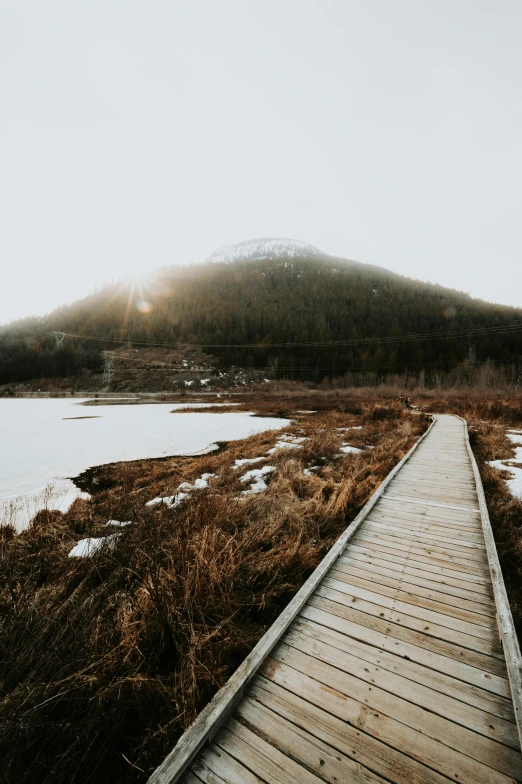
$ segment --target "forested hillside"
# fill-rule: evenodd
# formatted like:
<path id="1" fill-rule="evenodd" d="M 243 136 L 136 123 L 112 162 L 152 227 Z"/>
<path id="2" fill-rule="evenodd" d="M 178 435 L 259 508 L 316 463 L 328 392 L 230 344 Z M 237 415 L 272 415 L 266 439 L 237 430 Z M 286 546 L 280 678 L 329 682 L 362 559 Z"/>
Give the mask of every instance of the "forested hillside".
<path id="1" fill-rule="evenodd" d="M 286 259 L 237 260 L 163 269 L 139 284 L 126 281 L 110 285 L 80 301 L 42 317 L 26 319 L 0 328 L 0 383 L 43 377 L 78 374 L 85 368 L 96 371 L 102 367 L 102 350 L 133 346 L 136 350 L 147 344 L 196 345 L 215 358 L 216 367 L 266 368 L 274 376 L 315 380 L 363 369 L 385 374 L 404 370 L 436 372 L 452 369 L 460 361 L 522 364 L 522 310 L 481 302 L 459 292 L 401 277 L 384 269 L 324 256 Z M 51 333 L 56 331 L 68 334 L 63 340 Z"/>

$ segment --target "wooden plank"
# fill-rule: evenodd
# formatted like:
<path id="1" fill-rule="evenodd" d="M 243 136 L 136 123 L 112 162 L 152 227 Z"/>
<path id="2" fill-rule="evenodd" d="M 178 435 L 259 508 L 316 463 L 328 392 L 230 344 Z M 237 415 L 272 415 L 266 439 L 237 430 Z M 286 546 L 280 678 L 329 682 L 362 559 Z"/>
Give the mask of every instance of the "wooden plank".
<path id="1" fill-rule="evenodd" d="M 262 734 L 269 742 L 286 756 L 296 760 L 323 780 L 333 784 L 348 781 L 352 784 L 386 784 L 384 779 L 361 766 L 361 764 L 317 738 L 308 726 L 304 729 L 291 723 L 269 707 L 247 697 L 239 705 L 237 711 L 239 718 Z"/>
<path id="2" fill-rule="evenodd" d="M 366 522 L 367 526 L 370 530 L 375 530 L 393 532 L 401 536 L 416 540 L 439 542 L 452 545 L 453 549 L 457 552 L 461 552 L 470 551 L 479 553 L 485 550 L 485 546 L 479 544 L 456 539 L 452 537 L 438 536 L 435 534 L 430 535 L 426 533 L 414 531 L 396 526 L 392 526 L 373 520 L 368 519 Z"/>
<path id="3" fill-rule="evenodd" d="M 381 550 L 385 549 L 391 552 L 405 552 L 421 560 L 425 557 L 429 558 L 431 563 L 432 558 L 443 563 L 455 564 L 460 568 L 466 567 L 470 572 L 490 575 L 487 566 L 487 560 L 484 554 L 477 556 L 471 556 L 467 552 L 463 558 L 452 550 L 440 545 L 431 545 L 409 541 L 405 542 L 401 537 L 387 535 L 381 532 L 377 534 L 363 528 L 353 539 L 352 542 L 362 543 L 366 546 Z"/>
<path id="4" fill-rule="evenodd" d="M 454 576 L 459 575 L 461 579 L 469 579 L 470 581 L 483 582 L 487 580 L 487 576 L 484 570 L 480 572 L 472 571 L 469 567 L 456 564 L 427 556 L 422 560 L 417 556 L 411 554 L 407 551 L 400 552 L 394 551 L 384 546 L 373 546 L 361 543 L 360 545 L 355 537 L 345 550 L 342 558 L 357 552 L 370 556 L 380 558 L 391 563 L 401 564 L 406 563 L 411 566 L 417 568 L 424 566 L 426 572 L 430 572 L 438 574 Z"/>
<path id="5" fill-rule="evenodd" d="M 323 624 L 342 632 L 349 627 L 350 634 L 358 639 L 366 640 L 375 638 L 375 634 L 379 633 L 379 646 L 392 652 L 403 649 L 403 643 L 411 646 L 408 656 L 418 662 L 450 674 L 504 696 L 510 696 L 505 662 L 485 654 L 461 647 L 451 642 L 439 639 L 392 622 L 386 621 L 383 617 L 372 615 L 336 600 L 338 598 L 344 599 L 344 595 L 322 586 L 301 613 L 305 617 L 320 621 L 314 611 L 323 611 L 325 615 L 319 616 Z"/>
<path id="6" fill-rule="evenodd" d="M 395 482 L 383 496 L 382 502 L 391 505 L 403 504 L 406 509 L 406 504 L 414 510 L 421 508 L 429 511 L 434 514 L 453 513 L 464 518 L 469 515 L 474 519 L 478 515 L 479 511 L 476 496 L 471 503 L 467 502 L 447 503 L 442 498 L 441 500 L 424 498 L 420 498 L 399 492 L 395 492 Z M 443 490 L 439 493 L 443 497 Z"/>
<path id="7" fill-rule="evenodd" d="M 398 496 L 385 496 L 379 505 L 379 510 L 393 511 L 415 515 L 421 514 L 429 517 L 433 519 L 437 518 L 442 520 L 446 519 L 456 522 L 474 522 L 478 524 L 480 521 L 478 510 L 473 511 L 468 508 L 454 508 L 455 504 L 448 507 L 429 505 L 424 501 L 419 501 L 411 498 L 409 502 L 402 502 L 402 497 Z"/>
<path id="8" fill-rule="evenodd" d="M 448 607 L 451 608 L 451 614 L 463 620 L 468 620 L 491 629 L 495 618 L 494 612 L 483 612 L 488 609 L 482 605 L 460 598 L 456 602 L 456 598 L 452 595 L 399 580 L 371 569 L 366 565 L 361 563 L 360 567 L 350 566 L 344 566 L 338 562 L 336 566 L 336 572 L 344 573 L 350 578 L 346 581 L 362 588 L 371 589 L 375 583 L 374 591 L 436 611 L 448 613 Z M 338 575 L 334 575 L 339 579 L 344 579 Z"/>
<path id="9" fill-rule="evenodd" d="M 377 590 L 356 586 L 349 581 L 349 576 L 345 575 L 348 579 L 343 579 L 340 572 L 334 576 L 325 578 L 321 586 L 330 588 L 345 595 L 343 601 L 348 601 L 352 606 L 365 607 L 363 601 L 373 606 L 371 612 L 377 612 L 380 617 L 387 617 L 391 612 L 394 617 L 401 619 L 393 621 L 413 628 L 418 625 L 420 631 L 422 624 L 436 632 L 436 636 L 441 635 L 443 639 L 462 640 L 461 644 L 467 643 L 468 647 L 502 657 L 501 649 L 496 636 L 492 630 L 476 624 L 456 618 L 447 614 L 419 607 L 416 604 L 387 596 Z"/>
<path id="10" fill-rule="evenodd" d="M 451 749 L 490 768 L 489 776 L 498 771 L 507 776 L 522 778 L 522 761 L 520 753 L 510 748 L 470 731 L 465 728 L 443 719 L 377 687 L 368 685 L 345 672 L 341 678 L 339 669 L 288 646 L 283 643 L 274 650 L 271 658 L 324 685 L 341 693 L 391 719 L 395 719 L 416 732 L 426 741 L 428 738 L 445 746 L 449 755 Z"/>
<path id="11" fill-rule="evenodd" d="M 225 685 L 212 699 L 180 739 L 174 748 L 148 780 L 148 784 L 175 784 L 181 777 L 191 762 L 203 746 L 223 724 L 242 696 L 244 689 L 274 646 L 278 642 L 319 584 L 326 573 L 382 495 L 388 485 L 414 453 L 417 448 L 433 429 L 436 419 L 435 417 L 429 427 L 376 490 L 358 515 L 343 533 L 312 574 Z"/>
<path id="12" fill-rule="evenodd" d="M 433 530 L 437 535 L 446 536 L 450 536 L 456 539 L 465 539 L 471 542 L 484 542 L 484 538 L 478 525 L 470 526 L 462 526 L 449 518 L 446 520 L 433 520 L 420 515 L 412 518 L 400 513 L 398 509 L 396 512 L 390 513 L 383 509 L 374 509 L 372 512 L 372 520 L 378 520 L 395 525 L 406 527 L 413 531 L 420 529 Z"/>
<path id="13" fill-rule="evenodd" d="M 189 771 L 184 780 L 185 784 L 201 784 L 206 782 L 209 784 L 223 784 L 223 779 L 216 777 L 212 779 L 206 778 L 208 779 L 203 779 L 199 778 Z"/>
<path id="14" fill-rule="evenodd" d="M 373 527 L 368 521 L 360 535 L 361 536 L 368 537 L 378 541 L 391 543 L 395 546 L 405 547 L 409 549 L 417 548 L 421 553 L 425 551 L 429 553 L 441 552 L 446 557 L 452 557 L 459 561 L 465 559 L 466 563 L 482 565 L 487 565 L 487 555 L 485 549 L 479 549 L 475 550 L 441 542 L 439 538 L 433 538 L 417 539 L 410 531 L 406 534 L 402 531 L 398 532 L 395 528 L 382 525 Z"/>
<path id="15" fill-rule="evenodd" d="M 197 760 L 194 761 L 191 770 L 203 781 L 209 784 L 263 784 L 262 780 L 232 757 L 223 749 L 212 746 L 206 748 Z"/>
<path id="16" fill-rule="evenodd" d="M 486 547 L 492 582 L 498 613 L 498 624 L 504 650 L 514 708 L 520 738 L 522 746 L 522 657 L 499 562 L 479 471 L 469 441 L 467 423 L 464 419 L 466 446 L 472 466 L 475 478 Z"/>
<path id="17" fill-rule="evenodd" d="M 276 682 L 257 676 L 249 690 L 249 696 L 299 727 L 305 729 L 326 743 L 393 784 L 447 784 L 448 779 L 410 757 L 351 725 L 334 714 L 281 687 Z M 335 703 L 333 699 L 324 707 L 330 710 Z"/>
<path id="18" fill-rule="evenodd" d="M 440 586 L 439 590 L 454 588 L 461 589 L 463 598 L 468 597 L 475 600 L 474 593 L 485 595 L 491 598 L 492 594 L 490 585 L 483 581 L 474 579 L 467 575 L 455 577 L 455 570 L 443 569 L 437 570 L 420 569 L 406 559 L 402 562 L 383 559 L 378 556 L 363 553 L 354 549 L 346 555 L 339 558 L 335 565 L 337 569 L 339 562 L 355 566 L 354 562 L 363 563 L 391 571 L 397 575 L 401 575 L 402 579 L 416 583 L 423 585 L 428 581 L 432 587 Z"/>
<path id="19" fill-rule="evenodd" d="M 401 508 L 396 505 L 392 506 L 386 506 L 379 503 L 372 512 L 372 517 L 377 515 L 410 523 L 419 522 L 445 526 L 446 527 L 450 526 L 457 531 L 466 532 L 481 532 L 481 528 L 480 519 L 472 520 L 468 517 L 464 520 L 460 520 L 454 516 L 452 512 L 447 514 L 441 513 L 434 515 L 427 514 L 425 511 L 419 513 L 410 511 L 409 508 Z"/>
<path id="20" fill-rule="evenodd" d="M 332 645 L 326 634 L 321 640 L 302 633 L 296 629 L 291 629 L 281 646 L 288 646 L 330 665 L 366 683 L 390 693 L 426 710 L 430 711 L 448 721 L 452 721 L 475 732 L 515 749 L 519 748 L 516 724 L 497 717 L 493 718 L 491 714 L 462 702 L 435 689 L 408 678 L 406 669 L 401 669 L 397 672 L 382 667 L 375 663 L 356 656 L 353 650 Z M 273 657 L 278 658 L 277 651 Z"/>
<path id="21" fill-rule="evenodd" d="M 419 501 L 435 501 L 446 504 L 465 505 L 472 506 L 476 499 L 476 493 L 459 489 L 449 486 L 445 489 L 437 488 L 433 485 L 428 484 L 421 486 L 410 481 L 396 479 L 390 491 L 397 495 L 404 495 Z"/>
<path id="22" fill-rule="evenodd" d="M 439 672 L 425 665 L 420 665 L 399 653 L 393 653 L 373 644 L 359 640 L 301 616 L 294 623 L 291 628 L 352 653 L 365 661 L 403 675 L 414 681 L 430 687 L 442 693 L 511 722 L 515 722 L 511 700 L 503 696 L 494 694 L 474 685 L 451 676 L 444 672 Z"/>
<path id="23" fill-rule="evenodd" d="M 292 759 L 287 756 L 239 722 L 230 718 L 226 728 L 221 731 L 215 741 L 216 745 L 223 749 L 242 764 L 254 771 L 262 780 L 271 784 L 295 784 L 299 782 L 303 784 L 324 784 L 324 780 L 322 780 Z"/>
<path id="24" fill-rule="evenodd" d="M 444 526 L 441 522 L 423 521 L 421 518 L 416 521 L 411 521 L 400 518 L 383 515 L 379 515 L 372 513 L 370 522 L 377 522 L 390 527 L 396 527 L 402 530 L 407 530 L 411 534 L 422 533 L 435 538 L 444 537 L 461 546 L 464 543 L 471 543 L 483 548 L 483 536 L 479 533 L 472 531 L 467 532 L 448 524 Z"/>
<path id="25" fill-rule="evenodd" d="M 475 487 L 471 470 L 469 481 L 457 481 L 455 477 L 439 478 L 428 472 L 421 474 L 412 466 L 410 469 L 402 471 L 400 477 L 396 477 L 396 482 L 403 482 L 418 485 L 424 487 L 429 485 L 430 487 L 444 489 L 448 487 L 458 489 L 475 491 Z"/>

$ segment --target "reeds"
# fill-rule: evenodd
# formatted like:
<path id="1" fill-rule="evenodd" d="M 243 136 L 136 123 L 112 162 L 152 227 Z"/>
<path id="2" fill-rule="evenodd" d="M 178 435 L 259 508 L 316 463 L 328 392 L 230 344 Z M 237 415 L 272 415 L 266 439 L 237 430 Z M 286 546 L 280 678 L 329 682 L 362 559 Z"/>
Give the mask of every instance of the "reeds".
<path id="1" fill-rule="evenodd" d="M 354 413 L 344 413 L 335 399 L 322 401 L 322 413 L 300 417 L 289 430 L 307 438 L 300 449 L 276 451 L 268 460 L 276 467 L 265 493 L 241 496 L 240 472 L 230 467 L 237 458 L 258 457 L 272 447 L 279 433 L 265 433 L 203 457 L 139 462 L 106 467 L 91 476 L 92 500 L 78 499 L 65 515 L 47 510 L 37 515 L 29 529 L 17 537 L 9 527 L 1 531 L 0 559 L 2 624 L 0 631 L 2 701 L 0 705 L 0 778 L 11 784 L 144 781 L 219 687 L 224 684 L 379 484 L 426 426 L 425 418 L 404 413 L 392 404 L 385 419 L 372 416 L 373 404 L 358 401 Z M 92 558 L 70 559 L 66 555 L 79 538 L 110 533 L 105 524 L 109 518 L 135 521 L 122 530 L 115 547 L 101 548 Z M 190 499 L 175 508 L 144 506 L 152 496 L 171 494 L 182 480 L 191 481 L 205 472 L 216 474 L 208 489 L 193 493 Z M 355 455 L 338 456 L 344 436 L 353 445 L 376 447 Z M 265 413 L 302 407 L 294 401 L 277 400 L 264 406 Z M 336 427 L 364 426 L 343 435 Z M 319 470 L 305 476 L 304 467 L 320 466 Z"/>

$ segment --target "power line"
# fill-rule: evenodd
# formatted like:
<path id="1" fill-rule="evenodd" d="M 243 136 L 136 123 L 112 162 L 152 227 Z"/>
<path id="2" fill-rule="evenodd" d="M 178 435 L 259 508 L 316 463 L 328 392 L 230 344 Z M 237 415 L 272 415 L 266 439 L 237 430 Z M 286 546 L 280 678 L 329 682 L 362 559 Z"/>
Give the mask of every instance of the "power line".
<path id="1" fill-rule="evenodd" d="M 290 341 L 279 343 L 239 343 L 235 344 L 199 343 L 173 343 L 137 340 L 129 341 L 134 345 L 154 347 L 223 349 L 240 348 L 254 348 L 267 349 L 274 348 L 348 346 L 395 343 L 400 342 L 413 342 L 436 339 L 451 339 L 451 338 L 509 334 L 515 334 L 522 331 L 522 323 L 509 325 L 492 327 L 481 327 L 465 330 L 413 334 L 402 336 L 388 335 L 369 338 L 354 338 L 334 340 L 314 341 Z M 70 333 L 64 333 L 69 337 L 79 339 L 113 343 L 128 344 L 129 339 L 108 338 Z"/>

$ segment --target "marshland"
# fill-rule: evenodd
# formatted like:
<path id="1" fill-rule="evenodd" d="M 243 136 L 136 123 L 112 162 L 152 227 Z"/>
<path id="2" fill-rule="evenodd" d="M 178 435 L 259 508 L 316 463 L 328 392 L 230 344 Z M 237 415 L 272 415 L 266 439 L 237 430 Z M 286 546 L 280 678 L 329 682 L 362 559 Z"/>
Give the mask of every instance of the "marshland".
<path id="1" fill-rule="evenodd" d="M 239 440 L 220 440 L 215 450 L 198 456 L 178 456 L 108 463 L 81 474 L 76 482 L 89 495 L 77 498 L 66 512 L 43 508 L 20 534 L 10 525 L 1 528 L 1 603 L 3 623 L 0 630 L 2 699 L 0 711 L 2 775 L 6 781 L 42 782 L 89 781 L 145 781 L 191 722 L 242 661 L 381 482 L 429 424 L 431 412 L 451 411 L 466 417 L 482 476 L 503 571 L 519 633 L 522 628 L 522 591 L 520 587 L 522 502 L 509 493 L 505 474 L 487 463 L 494 460 L 514 460 L 513 445 L 507 431 L 522 428 L 522 395 L 458 390 L 408 392 L 417 410 L 400 407 L 396 389 L 315 390 L 299 385 L 285 385 L 235 398 L 235 409 L 254 413 L 267 424 L 264 431 Z M 172 422 L 188 417 L 196 430 L 202 417 L 224 421 L 232 412 L 209 413 L 170 406 Z M 79 542 L 88 543 L 82 557 L 69 557 Z"/>

